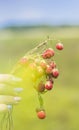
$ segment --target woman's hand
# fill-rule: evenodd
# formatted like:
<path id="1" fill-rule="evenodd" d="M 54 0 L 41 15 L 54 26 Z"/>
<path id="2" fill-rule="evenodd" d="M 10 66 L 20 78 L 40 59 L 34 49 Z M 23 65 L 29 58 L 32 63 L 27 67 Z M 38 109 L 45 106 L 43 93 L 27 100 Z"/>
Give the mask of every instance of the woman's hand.
<path id="1" fill-rule="evenodd" d="M 17 95 L 23 90 L 20 86 L 20 84 L 22 81 L 23 80 L 19 78 L 14 76 L 15 75 L 7 74 L 0 74 L 0 110 L 1 112 L 6 110 L 9 109 L 10 106 L 14 104 L 17 104 L 21 99 L 22 98 Z"/>

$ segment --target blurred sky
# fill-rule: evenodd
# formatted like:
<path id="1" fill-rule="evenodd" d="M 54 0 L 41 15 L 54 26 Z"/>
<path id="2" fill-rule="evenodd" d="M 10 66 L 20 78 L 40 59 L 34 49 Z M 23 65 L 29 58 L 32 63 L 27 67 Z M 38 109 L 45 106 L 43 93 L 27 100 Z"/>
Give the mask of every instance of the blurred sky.
<path id="1" fill-rule="evenodd" d="M 25 24 L 50 24 L 54 25 L 67 24 L 79 24 L 79 0 L 0 0 L 0 26 L 8 25 L 13 24 L 18 24 L 16 25 Z"/>

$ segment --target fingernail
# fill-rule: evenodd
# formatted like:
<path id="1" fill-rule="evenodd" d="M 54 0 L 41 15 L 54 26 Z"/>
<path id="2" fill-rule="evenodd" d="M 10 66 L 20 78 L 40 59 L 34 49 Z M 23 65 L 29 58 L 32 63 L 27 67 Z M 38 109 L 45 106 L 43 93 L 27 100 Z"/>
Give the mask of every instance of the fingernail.
<path id="1" fill-rule="evenodd" d="M 21 97 L 14 97 L 15 102 L 16 101 L 20 101 L 21 99 Z"/>
<path id="2" fill-rule="evenodd" d="M 0 104 L 0 112 L 3 112 L 7 110 L 7 105 L 5 104 Z"/>
<path id="3" fill-rule="evenodd" d="M 14 91 L 19 93 L 23 91 L 23 88 L 14 88 Z"/>
<path id="4" fill-rule="evenodd" d="M 12 105 L 7 105 L 8 110 L 9 109 L 12 109 Z"/>

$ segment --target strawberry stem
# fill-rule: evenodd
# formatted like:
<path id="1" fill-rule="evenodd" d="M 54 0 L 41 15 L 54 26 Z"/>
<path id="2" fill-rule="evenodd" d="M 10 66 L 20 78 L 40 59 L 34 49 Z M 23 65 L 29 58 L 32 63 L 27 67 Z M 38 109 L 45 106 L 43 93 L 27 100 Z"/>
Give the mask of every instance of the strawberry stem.
<path id="1" fill-rule="evenodd" d="M 40 105 L 40 108 L 43 108 L 43 103 L 44 105 L 43 99 L 40 93 L 38 93 L 38 97 Z"/>
<path id="2" fill-rule="evenodd" d="M 48 40 L 45 41 L 41 43 L 37 46 L 27 53 L 24 55 L 30 54 L 28 55 L 32 54 L 38 49 L 46 45 Z"/>

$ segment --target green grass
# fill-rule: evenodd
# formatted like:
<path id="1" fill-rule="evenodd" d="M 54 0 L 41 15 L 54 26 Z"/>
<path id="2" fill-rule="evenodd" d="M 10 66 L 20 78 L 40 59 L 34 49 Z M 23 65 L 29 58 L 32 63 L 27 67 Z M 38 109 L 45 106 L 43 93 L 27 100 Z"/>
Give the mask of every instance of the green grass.
<path id="1" fill-rule="evenodd" d="M 64 46 L 64 50 L 61 52 L 55 51 L 57 52 L 55 57 L 58 67 L 60 71 L 60 75 L 58 79 L 55 81 L 54 88 L 52 91 L 44 95 L 44 100 L 45 104 L 44 105 L 46 109 L 47 117 L 45 120 L 41 120 L 37 119 L 35 111 L 35 108 L 39 105 L 37 97 L 37 93 L 35 91 L 27 93 L 25 94 L 27 95 L 25 99 L 18 105 L 14 107 L 13 117 L 14 119 L 14 130 L 65 130 L 79 130 L 79 71 L 78 73 L 79 67 L 79 27 L 73 27 L 67 28 L 69 27 L 65 28 L 34 28 L 26 30 L 19 31 L 17 30 L 14 31 L 10 30 L 1 30 L 0 33 L 0 73 L 9 73 L 19 58 L 25 54 L 28 50 L 32 48 L 40 42 L 44 40 L 45 40 L 48 35 L 52 38 L 54 39 L 52 45 L 55 49 L 55 43 L 59 40 L 63 41 Z"/>

